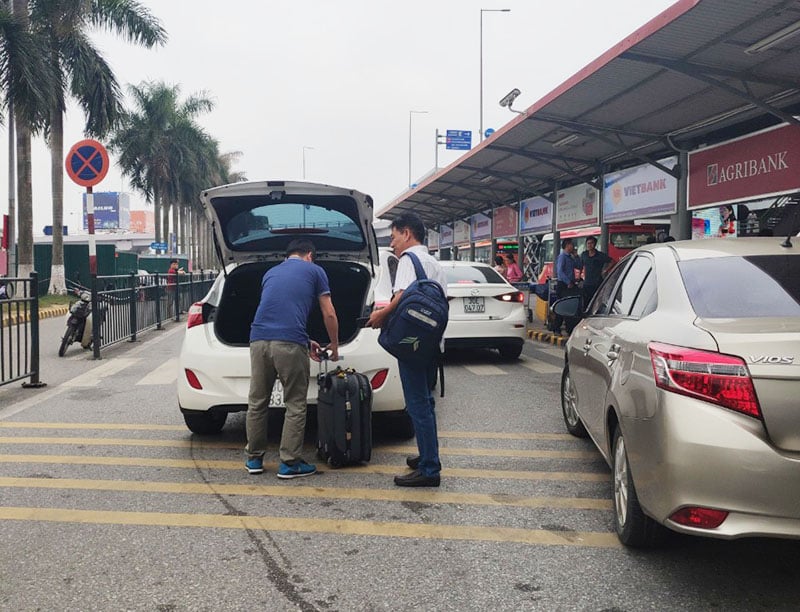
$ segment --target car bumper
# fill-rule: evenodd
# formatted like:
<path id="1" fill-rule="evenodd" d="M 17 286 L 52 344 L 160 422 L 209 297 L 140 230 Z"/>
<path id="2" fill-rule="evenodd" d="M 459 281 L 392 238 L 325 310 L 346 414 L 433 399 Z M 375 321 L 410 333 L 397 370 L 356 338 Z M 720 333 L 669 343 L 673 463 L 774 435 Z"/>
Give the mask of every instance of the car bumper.
<path id="1" fill-rule="evenodd" d="M 527 326 L 524 310 L 520 308 L 518 316 L 488 321 L 481 321 L 449 320 L 445 333 L 445 347 L 477 347 L 496 348 L 502 346 L 522 344 L 527 336 Z"/>
<path id="2" fill-rule="evenodd" d="M 229 412 L 246 410 L 250 383 L 250 358 L 248 346 L 231 346 L 219 342 L 214 333 L 212 323 L 187 329 L 180 352 L 177 388 L 179 407 L 184 411 L 224 410 Z M 373 412 L 402 411 L 405 405 L 396 360 L 385 352 L 377 342 L 378 331 L 365 329 L 352 341 L 339 348 L 340 361 L 327 364 L 330 369 L 337 367 L 352 368 L 371 379 L 379 370 L 388 369 L 388 374 L 384 383 L 373 391 Z M 311 361 L 311 376 L 307 401 L 311 407 L 317 404 L 317 387 L 315 379 L 322 365 Z M 190 386 L 185 372 L 186 368 L 192 370 L 203 389 L 196 389 Z"/>
<path id="3" fill-rule="evenodd" d="M 780 451 L 771 444 L 761 421 L 687 397 L 659 391 L 659 408 L 652 419 L 623 419 L 623 428 L 634 480 L 641 505 L 649 515 L 676 531 L 726 539 L 750 536 L 800 537 L 800 453 Z M 731 513 L 717 529 L 701 529 L 678 524 L 668 519 L 675 511 L 689 506 L 726 510 Z"/>

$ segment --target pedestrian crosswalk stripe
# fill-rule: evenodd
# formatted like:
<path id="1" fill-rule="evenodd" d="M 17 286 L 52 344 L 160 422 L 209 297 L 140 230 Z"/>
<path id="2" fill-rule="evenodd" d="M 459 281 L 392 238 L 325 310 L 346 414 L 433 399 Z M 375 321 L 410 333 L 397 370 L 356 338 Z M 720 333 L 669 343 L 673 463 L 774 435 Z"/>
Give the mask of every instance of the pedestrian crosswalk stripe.
<path id="1" fill-rule="evenodd" d="M 47 465 L 94 465 L 124 467 L 150 467 L 184 469 L 231 470 L 244 471 L 243 461 L 196 459 L 168 459 L 144 457 L 73 455 L 0 454 L 0 463 L 27 463 Z M 610 479 L 607 473 L 587 472 L 535 471 L 503 470 L 492 470 L 446 467 L 442 471 L 443 477 L 503 480 L 546 481 L 606 482 Z M 405 466 L 370 463 L 366 465 L 352 466 L 334 471 L 338 474 L 370 474 L 393 475 L 405 470 Z M 268 471 L 277 471 L 278 463 L 264 463 L 264 469 Z"/>
<path id="2" fill-rule="evenodd" d="M 463 365 L 463 367 L 472 373 L 479 376 L 494 375 L 507 375 L 507 372 L 500 368 L 492 365 Z"/>
<path id="3" fill-rule="evenodd" d="M 563 361 L 565 353 L 565 348 L 548 347 L 540 346 L 542 347 L 537 346 L 536 349 L 537 350 L 556 357 Z"/>
<path id="4" fill-rule="evenodd" d="M 139 362 L 141 358 L 117 358 L 102 365 L 94 368 L 61 384 L 65 387 L 91 387 L 96 386 L 104 379 L 118 373 Z"/>
<path id="5" fill-rule="evenodd" d="M 0 507 L 0 520 L 37 521 L 100 525 L 188 527 L 218 529 L 247 529 L 267 531 L 424 539 L 498 542 L 534 545 L 616 548 L 622 546 L 614 533 L 526 529 L 522 528 L 369 521 L 344 519 L 306 518 L 205 514 L 85 510 L 66 508 Z"/>
<path id="6" fill-rule="evenodd" d="M 241 443 L 219 442 L 199 442 L 192 440 L 116 438 L 40 437 L 15 436 L 17 437 L 0 437 L 0 444 L 31 444 L 52 446 L 57 445 L 112 446 L 129 446 L 150 447 L 236 449 L 242 449 Z M 599 459 L 599 455 L 593 451 L 580 451 L 509 449 L 477 448 L 465 448 L 440 446 L 439 451 L 440 455 L 447 455 L 493 457 L 540 458 L 585 459 Z M 411 454 L 418 453 L 418 448 L 410 446 L 388 446 L 374 448 L 376 452 Z"/>
<path id="7" fill-rule="evenodd" d="M 611 510 L 611 501 L 607 499 L 555 497 L 531 497 L 503 494 L 461 493 L 441 491 L 426 491 L 402 489 L 391 489 L 265 485 L 252 485 L 217 483 L 187 483 L 156 481 L 129 481 L 119 480 L 0 477 L 0 487 L 17 488 L 58 489 L 144 493 L 162 493 L 212 495 L 217 494 L 226 495 L 301 498 L 428 503 L 433 504 L 455 504 L 533 508 L 558 508 L 592 510 Z"/>
<path id="8" fill-rule="evenodd" d="M 76 423 L 54 422 L 28 422 L 0 421 L 0 429 L 37 429 L 80 430 L 161 431 L 174 431 L 187 432 L 186 425 L 172 425 L 145 423 Z M 576 441 L 575 437 L 569 434 L 544 432 L 493 432 L 471 431 L 439 431 L 437 435 L 441 438 L 464 439 L 531 440 L 553 440 Z"/>
<path id="9" fill-rule="evenodd" d="M 562 372 L 562 368 L 537 360 L 524 360 L 521 365 L 535 372 L 542 374 L 553 374 Z"/>
<path id="10" fill-rule="evenodd" d="M 171 358 L 139 380 L 135 385 L 165 385 L 172 384 L 177 380 L 178 364 L 178 358 Z"/>

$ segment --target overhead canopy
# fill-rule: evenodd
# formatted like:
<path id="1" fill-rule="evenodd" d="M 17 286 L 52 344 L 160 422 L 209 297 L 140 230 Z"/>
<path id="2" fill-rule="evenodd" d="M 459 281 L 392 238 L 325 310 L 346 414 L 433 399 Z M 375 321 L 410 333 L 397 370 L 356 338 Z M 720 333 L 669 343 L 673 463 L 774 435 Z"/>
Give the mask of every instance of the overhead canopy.
<path id="1" fill-rule="evenodd" d="M 429 224 L 446 223 L 523 198 L 550 193 L 556 184 L 563 187 L 584 182 L 600 187 L 598 177 L 607 172 L 644 163 L 656 163 L 664 157 L 781 122 L 800 124 L 793 116 L 800 107 L 800 4 L 794 0 L 680 0 L 515 118 L 448 167 L 437 172 L 384 207 L 377 216 L 388 219 L 404 211 L 415 211 Z"/>

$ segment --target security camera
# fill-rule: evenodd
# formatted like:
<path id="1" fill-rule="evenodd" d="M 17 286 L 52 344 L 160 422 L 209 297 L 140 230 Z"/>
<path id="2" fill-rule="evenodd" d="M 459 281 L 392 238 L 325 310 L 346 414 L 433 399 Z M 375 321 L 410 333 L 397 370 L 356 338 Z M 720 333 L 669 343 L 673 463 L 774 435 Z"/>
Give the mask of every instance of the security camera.
<path id="1" fill-rule="evenodd" d="M 515 100 L 521 93 L 520 89 L 514 88 L 499 101 L 500 107 L 507 107 L 510 109 L 512 105 Z"/>

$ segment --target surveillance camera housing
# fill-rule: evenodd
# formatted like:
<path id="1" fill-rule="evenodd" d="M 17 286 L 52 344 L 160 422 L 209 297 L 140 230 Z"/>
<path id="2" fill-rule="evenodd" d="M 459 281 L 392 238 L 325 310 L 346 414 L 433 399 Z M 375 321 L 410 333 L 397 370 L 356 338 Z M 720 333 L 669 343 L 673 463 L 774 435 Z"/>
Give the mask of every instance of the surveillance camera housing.
<path id="1" fill-rule="evenodd" d="M 520 89 L 514 88 L 507 94 L 501 99 L 499 103 L 501 107 L 506 107 L 510 108 L 515 100 L 521 93 Z"/>

